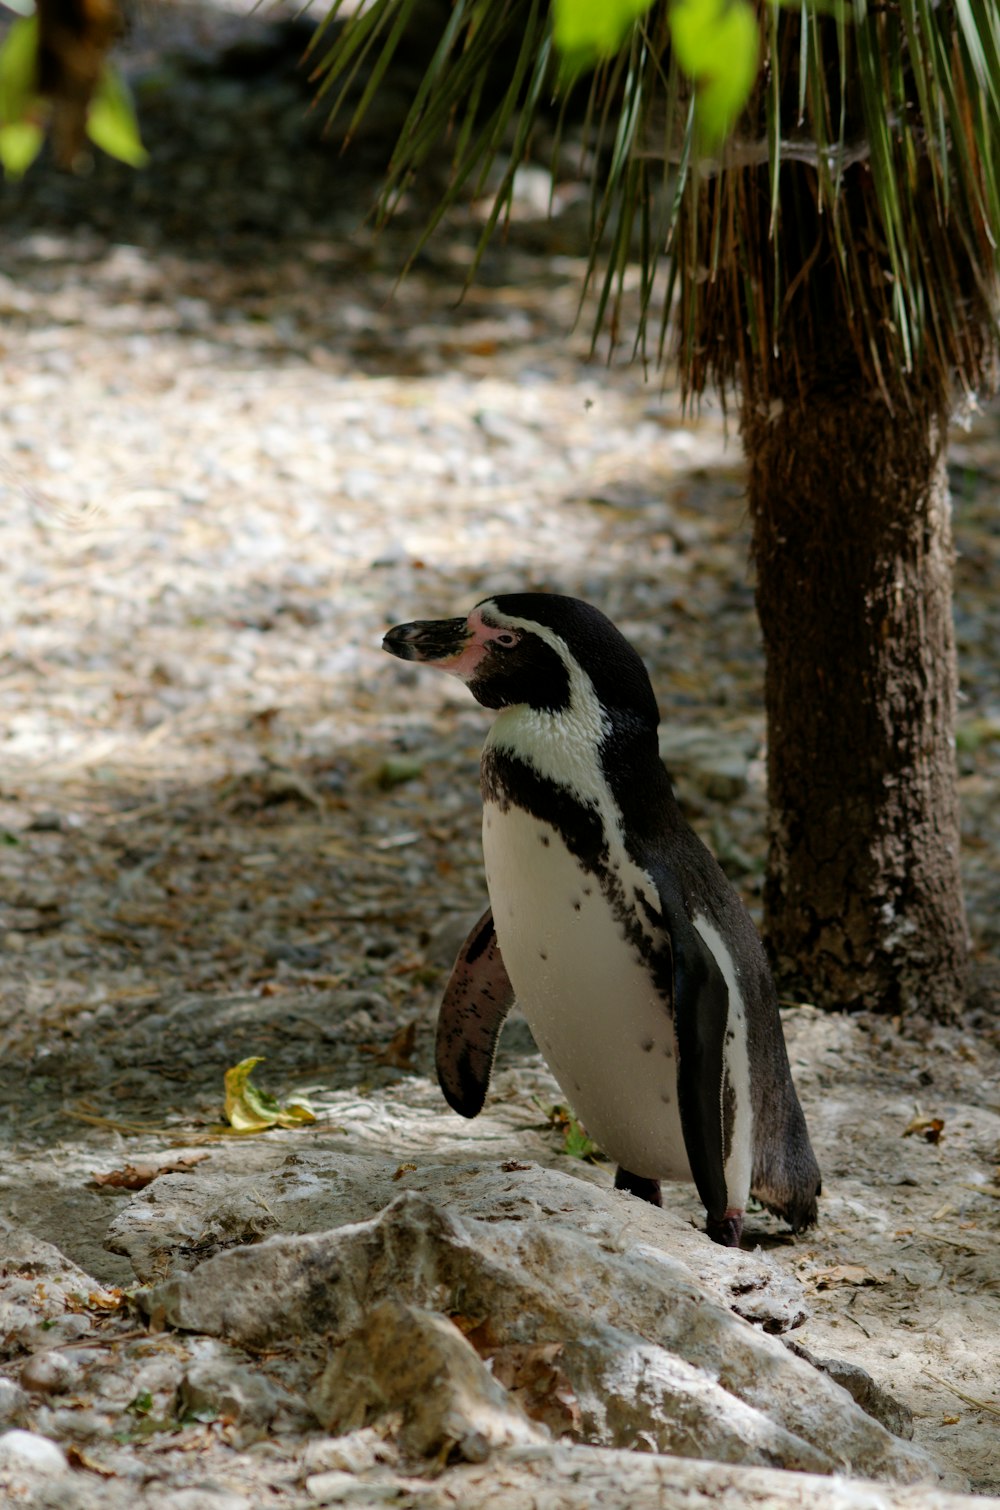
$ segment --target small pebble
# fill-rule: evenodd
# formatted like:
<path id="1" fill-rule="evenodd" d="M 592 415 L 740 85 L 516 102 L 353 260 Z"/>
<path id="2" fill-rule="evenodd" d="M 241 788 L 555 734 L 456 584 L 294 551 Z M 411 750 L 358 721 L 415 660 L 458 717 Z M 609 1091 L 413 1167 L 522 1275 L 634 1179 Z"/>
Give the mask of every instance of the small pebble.
<path id="1" fill-rule="evenodd" d="M 20 1377 L 22 1386 L 33 1393 L 54 1395 L 66 1393 L 74 1387 L 80 1379 L 81 1371 L 79 1364 L 55 1349 L 49 1349 L 34 1354 L 27 1359 L 22 1367 Z"/>
<path id="2" fill-rule="evenodd" d="M 47 1438 L 35 1433 L 15 1428 L 0 1435 L 0 1470 L 9 1472 L 28 1471 L 48 1476 L 55 1476 L 69 1471 L 69 1465 L 61 1448 Z"/>

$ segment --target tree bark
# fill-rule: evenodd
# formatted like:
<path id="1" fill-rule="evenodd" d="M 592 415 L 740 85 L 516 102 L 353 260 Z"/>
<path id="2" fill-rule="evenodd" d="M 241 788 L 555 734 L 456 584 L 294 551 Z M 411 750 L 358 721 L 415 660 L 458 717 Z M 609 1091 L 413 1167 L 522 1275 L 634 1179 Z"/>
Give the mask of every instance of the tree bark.
<path id="1" fill-rule="evenodd" d="M 914 385 L 895 392 L 893 406 L 854 371 L 811 384 L 789 379 L 784 396 L 759 405 L 746 395 L 741 424 L 748 461 L 758 608 L 765 643 L 770 853 L 765 895 L 765 930 L 782 990 L 829 1007 L 952 1018 L 963 1005 L 968 944 L 959 872 L 959 831 L 953 734 L 957 680 L 951 600 L 953 554 L 945 461 L 946 419 L 940 396 Z"/>

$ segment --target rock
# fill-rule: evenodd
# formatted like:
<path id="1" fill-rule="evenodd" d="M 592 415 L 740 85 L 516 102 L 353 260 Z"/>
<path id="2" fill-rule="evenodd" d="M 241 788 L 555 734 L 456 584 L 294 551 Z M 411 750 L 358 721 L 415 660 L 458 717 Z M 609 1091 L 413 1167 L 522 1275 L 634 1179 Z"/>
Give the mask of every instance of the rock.
<path id="1" fill-rule="evenodd" d="M 371 1220 L 308 1236 L 272 1238 L 254 1247 L 219 1254 L 188 1274 L 178 1274 L 147 1291 L 141 1302 L 159 1323 L 220 1336 L 251 1348 L 328 1336 L 336 1347 L 355 1333 L 368 1337 L 374 1312 L 386 1299 L 437 1312 L 454 1313 L 457 1304 L 486 1358 L 512 1346 L 563 1344 L 559 1364 L 579 1410 L 577 1438 L 597 1445 L 633 1445 L 729 1462 L 769 1465 L 775 1462 L 831 1473 L 843 1470 L 905 1483 L 936 1476 L 925 1455 L 898 1442 L 823 1374 L 726 1308 L 688 1266 L 665 1249 L 682 1224 L 652 1212 L 662 1246 L 626 1237 L 631 1203 L 552 1172 L 534 1171 L 526 1192 L 515 1175 L 492 1177 L 491 1221 L 461 1218 L 418 1193 L 404 1193 Z M 731 1280 L 737 1265 L 696 1237 L 699 1260 Z M 344 1426 L 362 1424 L 355 1411 Z"/>
<path id="2" fill-rule="evenodd" d="M 0 1354 L 9 1356 L 24 1352 L 49 1352 L 55 1345 L 76 1340 L 92 1331 L 91 1317 L 79 1313 L 79 1298 L 101 1290 L 101 1285 L 54 1246 L 24 1229 L 0 1218 L 0 1302 L 3 1318 Z"/>
<path id="3" fill-rule="evenodd" d="M 307 1473 L 318 1474 L 334 1470 L 346 1474 L 360 1474 L 378 1464 L 395 1459 L 393 1449 L 375 1429 L 365 1428 L 342 1436 L 312 1439 L 305 1446 L 302 1457 Z"/>
<path id="4" fill-rule="evenodd" d="M 44 1351 L 88 1337 L 93 1332 L 93 1322 L 89 1316 L 70 1312 L 63 1315 L 27 1323 L 16 1332 L 16 1339 L 20 1348 L 32 1351 Z M 50 1304 L 57 1297 L 48 1291 L 45 1298 Z M 70 1295 L 70 1303 L 75 1303 Z"/>
<path id="5" fill-rule="evenodd" d="M 35 1284 L 36 1292 L 40 1280 L 44 1282 L 43 1289 L 47 1296 L 53 1283 L 67 1291 L 70 1287 L 84 1294 L 87 1288 L 100 1288 L 90 1275 L 76 1265 L 52 1244 L 37 1237 L 31 1232 L 0 1217 L 0 1258 L 3 1262 L 4 1279 L 16 1275 Z M 54 1309 L 61 1309 L 57 1302 Z"/>
<path id="6" fill-rule="evenodd" d="M 859 1406 L 896 1436 L 907 1440 L 912 1439 L 914 1431 L 913 1413 L 907 1406 L 877 1384 L 868 1372 L 857 1364 L 836 1358 L 820 1358 L 790 1339 L 785 1339 L 786 1345 L 798 1356 L 804 1358 L 846 1390 Z"/>
<path id="7" fill-rule="evenodd" d="M 223 1357 L 196 1360 L 188 1366 L 179 1390 L 179 1414 L 205 1420 L 221 1419 L 240 1426 L 264 1428 L 272 1421 L 279 1407 L 280 1397 L 274 1385 L 264 1375 L 245 1364 Z"/>
<path id="8" fill-rule="evenodd" d="M 179 1173 L 163 1175 L 154 1181 L 110 1223 L 106 1243 L 112 1252 L 127 1253 L 142 1278 L 162 1277 L 171 1267 L 191 1267 L 220 1250 L 253 1242 L 280 1225 L 255 1194 L 251 1180 L 228 1185 L 227 1198 L 208 1214 L 201 1199 L 204 1176 Z M 190 1208 L 191 1218 L 186 1220 L 186 1208 Z"/>
<path id="9" fill-rule="evenodd" d="M 36 1352 L 27 1359 L 21 1369 L 20 1382 L 25 1389 L 37 1394 L 56 1395 L 68 1392 L 79 1382 L 82 1371 L 77 1361 L 53 1349 Z"/>
<path id="10" fill-rule="evenodd" d="M 343 1471 L 333 1470 L 323 1473 L 307 1476 L 306 1489 L 311 1498 L 319 1504 L 357 1505 L 369 1510 L 382 1504 L 398 1506 L 405 1503 L 399 1482 L 394 1479 L 378 1482 L 368 1478 L 358 1479 Z"/>
<path id="11" fill-rule="evenodd" d="M 36 1433 L 14 1428 L 0 1435 L 0 1483 L 4 1482 L 2 1475 L 26 1473 L 48 1477 L 60 1475 L 69 1471 L 69 1464 L 61 1448 L 54 1442 Z"/>
<path id="12" fill-rule="evenodd" d="M 447 1317 L 388 1299 L 372 1309 L 359 1325 L 335 1351 L 310 1399 L 316 1416 L 327 1429 L 347 1432 L 369 1425 L 388 1411 L 402 1412 L 400 1440 L 404 1450 L 421 1457 L 483 1462 L 492 1448 L 544 1441 L 548 1433 L 531 1423 L 492 1374 L 460 1331 Z"/>
<path id="13" fill-rule="evenodd" d="M 788 1276 L 772 1272 L 749 1277 L 738 1274 L 733 1276 L 727 1285 L 730 1306 L 735 1313 L 771 1334 L 781 1334 L 803 1324 L 808 1314 L 801 1288 Z"/>
<path id="14" fill-rule="evenodd" d="M 275 1168 L 235 1175 L 228 1170 L 200 1169 L 196 1173 L 163 1175 L 135 1196 L 109 1224 L 107 1242 L 114 1252 L 127 1253 L 139 1277 L 148 1283 L 162 1278 L 172 1270 L 192 1268 L 216 1252 L 255 1241 L 259 1236 L 281 1229 L 297 1231 L 342 1224 L 361 1212 L 375 1212 L 391 1198 L 393 1167 L 348 1155 L 315 1159 L 292 1153 Z"/>
<path id="15" fill-rule="evenodd" d="M 6 1424 L 18 1421 L 22 1416 L 29 1403 L 27 1393 L 11 1380 L 0 1376 L 0 1424 Z"/>
<path id="16" fill-rule="evenodd" d="M 838 1476 L 829 1477 L 753 1467 L 738 1467 L 633 1452 L 575 1448 L 561 1443 L 545 1447 L 515 1449 L 490 1459 L 486 1465 L 458 1465 L 419 1494 L 419 1510 L 519 1510 L 605 1510 L 626 1505 L 631 1510 L 662 1510 L 681 1506 L 685 1510 L 984 1510 L 988 1501 L 922 1485 L 911 1488 L 885 1485 Z"/>
<path id="17" fill-rule="evenodd" d="M 172 1489 L 166 1493 L 153 1493 L 146 1502 L 150 1510 L 253 1510 L 252 1502 L 241 1494 L 222 1489 L 192 1488 Z"/>

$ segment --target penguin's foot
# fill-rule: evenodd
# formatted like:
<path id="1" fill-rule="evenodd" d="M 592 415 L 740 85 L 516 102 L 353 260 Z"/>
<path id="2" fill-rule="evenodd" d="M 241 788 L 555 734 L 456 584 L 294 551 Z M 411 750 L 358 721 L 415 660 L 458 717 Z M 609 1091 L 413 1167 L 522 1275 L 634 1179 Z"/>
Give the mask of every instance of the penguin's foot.
<path id="1" fill-rule="evenodd" d="M 715 1242 L 724 1246 L 739 1247 L 742 1233 L 744 1214 L 742 1210 L 730 1209 L 720 1218 L 707 1217 L 706 1226 L 707 1235 Z"/>
<path id="2" fill-rule="evenodd" d="M 636 1175 L 618 1165 L 613 1186 L 617 1190 L 624 1190 L 657 1207 L 662 1207 L 661 1181 Z"/>

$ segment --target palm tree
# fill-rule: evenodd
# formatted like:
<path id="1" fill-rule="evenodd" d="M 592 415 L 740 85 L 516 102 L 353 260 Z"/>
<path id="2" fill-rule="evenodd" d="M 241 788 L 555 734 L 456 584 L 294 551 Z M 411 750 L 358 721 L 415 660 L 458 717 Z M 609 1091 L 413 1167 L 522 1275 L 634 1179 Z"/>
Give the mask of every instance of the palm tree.
<path id="1" fill-rule="evenodd" d="M 674 343 L 687 398 L 713 384 L 736 399 L 747 463 L 758 608 L 765 643 L 770 847 L 764 926 L 782 983 L 825 1005 L 952 1017 L 963 1004 L 968 942 L 960 884 L 954 734 L 957 677 L 951 607 L 952 545 L 945 459 L 947 423 L 957 395 L 992 387 L 998 352 L 996 313 L 1000 203 L 1000 16 L 995 0 L 809 0 L 786 10 L 757 0 L 763 58 L 751 96 L 726 144 L 710 158 L 701 152 L 691 92 L 670 54 L 670 0 L 659 0 L 595 74 L 588 117 L 601 166 L 595 194 L 593 272 L 600 245 L 606 258 L 601 310 L 612 308 L 625 264 L 637 246 L 644 292 L 665 275 L 671 328 L 636 335 Z M 455 169 L 441 209 L 502 153 L 506 164 L 489 233 L 509 196 L 514 168 L 528 150 L 532 119 L 557 85 L 547 7 L 538 0 L 453 0 L 391 163 L 383 201 L 385 207 L 449 138 Z M 328 84 L 348 79 L 367 48 L 378 59 L 357 112 L 361 117 L 417 0 L 375 0 L 349 20 L 320 65 Z M 498 84 L 496 57 L 510 62 Z"/>

